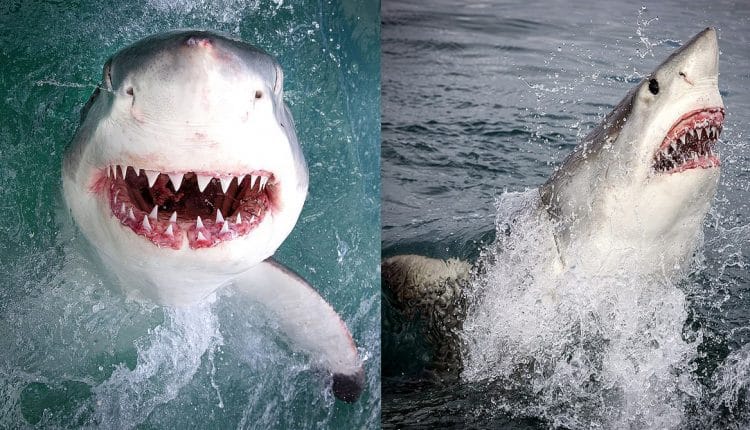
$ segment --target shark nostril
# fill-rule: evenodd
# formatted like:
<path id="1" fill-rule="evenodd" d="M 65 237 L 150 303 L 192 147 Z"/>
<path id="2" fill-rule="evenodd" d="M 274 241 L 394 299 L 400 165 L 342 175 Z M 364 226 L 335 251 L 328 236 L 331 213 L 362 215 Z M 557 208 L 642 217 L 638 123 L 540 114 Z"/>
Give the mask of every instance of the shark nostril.
<path id="1" fill-rule="evenodd" d="M 130 95 L 131 96 L 135 95 L 134 94 L 134 92 L 133 87 L 128 87 L 126 90 L 126 94 Z"/>
<path id="2" fill-rule="evenodd" d="M 261 99 L 263 95 L 262 91 L 258 91 L 260 90 L 256 91 L 254 96 L 256 100 L 259 99 Z"/>

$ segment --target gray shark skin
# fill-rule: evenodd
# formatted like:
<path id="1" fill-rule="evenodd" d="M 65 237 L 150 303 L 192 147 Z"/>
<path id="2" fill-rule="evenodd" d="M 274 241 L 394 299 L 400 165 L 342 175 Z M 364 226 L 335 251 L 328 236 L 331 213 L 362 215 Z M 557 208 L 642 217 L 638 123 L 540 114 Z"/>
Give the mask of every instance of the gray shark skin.
<path id="1" fill-rule="evenodd" d="M 718 90 L 718 44 L 716 30 L 707 27 L 674 52 L 649 75 L 627 93 L 602 122 L 585 137 L 539 190 L 538 216 L 552 225 L 550 237 L 557 254 L 550 256 L 549 273 L 560 274 L 572 269 L 595 276 L 620 271 L 625 258 L 633 266 L 642 268 L 641 276 L 679 276 L 684 273 L 699 242 L 702 223 L 715 194 L 719 176 L 720 162 L 716 148 L 724 117 L 724 106 Z M 399 255 L 382 260 L 382 282 L 400 305 L 407 317 L 416 313 L 427 316 L 427 336 L 437 351 L 458 351 L 455 332 L 461 330 L 467 299 L 462 293 L 473 280 L 481 284 L 482 266 L 456 272 L 457 262 L 445 262 L 421 256 Z M 461 369 L 461 353 L 452 353 L 448 363 L 434 363 L 433 368 Z M 454 297 L 451 313 L 436 313 L 434 309 L 445 309 L 446 296 Z M 502 258 L 502 237 L 496 243 L 498 258 Z"/>
<path id="2" fill-rule="evenodd" d="M 280 325 L 292 345 L 308 353 L 314 361 L 332 375 L 334 396 L 349 403 L 357 400 L 364 387 L 364 370 L 351 334 L 339 316 L 304 279 L 271 258 L 295 225 L 308 192 L 308 171 L 296 134 L 292 117 L 283 99 L 283 71 L 275 59 L 261 50 L 233 37 L 208 31 L 178 30 L 148 37 L 120 50 L 105 63 L 102 82 L 82 110 L 80 125 L 63 160 L 63 188 L 65 200 L 78 227 L 128 296 L 167 306 L 182 306 L 200 302 L 222 288 L 233 288 L 261 303 L 279 318 Z"/>

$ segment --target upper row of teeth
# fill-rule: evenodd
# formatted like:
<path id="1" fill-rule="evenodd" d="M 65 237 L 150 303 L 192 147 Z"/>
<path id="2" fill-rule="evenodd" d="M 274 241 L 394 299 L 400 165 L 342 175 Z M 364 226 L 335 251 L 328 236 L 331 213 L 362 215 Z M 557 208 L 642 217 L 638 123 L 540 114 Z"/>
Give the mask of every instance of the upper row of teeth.
<path id="1" fill-rule="evenodd" d="M 678 140 L 681 145 L 685 145 L 687 136 L 700 139 L 706 138 L 711 139 L 718 139 L 718 137 L 721 132 L 721 128 L 714 126 L 707 126 L 693 129 L 693 128 L 688 130 L 661 150 L 662 155 L 666 156 L 669 150 L 676 151 Z"/>
<path id="2" fill-rule="evenodd" d="M 223 192 L 226 193 L 235 177 L 238 185 L 241 184 L 245 177 L 249 177 L 251 189 L 258 185 L 260 190 L 264 189 L 268 182 L 269 176 L 261 174 L 256 175 L 252 174 L 235 176 L 216 176 L 196 174 L 199 191 L 203 192 L 212 179 L 217 178 L 221 185 Z M 108 166 L 106 170 L 107 177 L 113 177 L 123 179 L 128 168 L 132 169 L 140 174 L 145 174 L 148 180 L 149 187 L 153 187 L 154 184 L 161 172 L 143 169 L 136 169 L 130 166 L 118 165 Z M 184 173 L 166 173 L 172 183 L 175 191 L 179 191 L 183 181 Z"/>
<path id="3" fill-rule="evenodd" d="M 685 143 L 685 139 L 688 134 L 692 137 L 703 138 L 708 138 L 713 139 L 718 138 L 722 128 L 715 126 L 708 126 L 705 122 L 703 127 L 691 128 L 678 139 L 684 144 Z"/>

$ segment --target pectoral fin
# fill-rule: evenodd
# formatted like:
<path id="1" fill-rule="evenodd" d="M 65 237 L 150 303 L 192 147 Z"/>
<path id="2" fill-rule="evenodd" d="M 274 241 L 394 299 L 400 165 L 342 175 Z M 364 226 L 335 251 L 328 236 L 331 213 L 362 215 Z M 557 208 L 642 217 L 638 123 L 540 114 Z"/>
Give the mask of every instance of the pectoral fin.
<path id="1" fill-rule="evenodd" d="M 351 335 L 345 324 L 329 304 L 299 275 L 272 259 L 268 259 L 239 277 L 235 282 L 235 287 L 278 315 L 281 328 L 295 346 L 307 352 L 333 375 L 333 392 L 336 397 L 347 402 L 355 402 L 363 390 L 365 379 L 364 371 Z"/>

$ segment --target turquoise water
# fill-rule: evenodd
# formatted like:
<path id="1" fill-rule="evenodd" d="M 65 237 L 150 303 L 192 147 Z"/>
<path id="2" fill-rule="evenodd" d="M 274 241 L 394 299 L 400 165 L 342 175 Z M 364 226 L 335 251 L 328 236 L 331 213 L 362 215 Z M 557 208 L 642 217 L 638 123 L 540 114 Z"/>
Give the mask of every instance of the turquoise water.
<path id="1" fill-rule="evenodd" d="M 71 428 L 76 427 L 141 428 L 375 428 L 380 422 L 380 297 L 377 279 L 379 256 L 379 6 L 368 2 L 325 2 L 242 1 L 40 2 L 10 1 L 0 5 L 0 94 L 0 269 L 4 275 L 0 288 L 0 428 Z M 127 301 L 97 263 L 62 203 L 60 174 L 62 155 L 76 128 L 80 109 L 100 80 L 102 65 L 113 52 L 149 34 L 176 28 L 203 28 L 231 33 L 273 54 L 285 70 L 286 96 L 310 170 L 310 194 L 296 228 L 277 253 L 277 258 L 307 278 L 347 322 L 365 362 L 367 381 L 363 397 L 353 406 L 334 400 L 326 379 L 303 354 L 293 351 L 259 306 L 224 292 L 212 301 L 192 308 L 173 310 Z"/>
<path id="2" fill-rule="evenodd" d="M 524 308 L 509 292 L 522 288 L 508 279 L 487 279 L 488 301 L 499 303 L 482 327 L 498 345 L 520 343 L 525 349 L 493 349 L 494 344 L 481 345 L 487 361 L 481 375 L 443 381 L 424 371 L 431 354 L 414 322 L 406 321 L 383 298 L 383 428 L 747 428 L 750 424 L 747 393 L 750 350 L 748 298 L 750 294 L 750 240 L 748 119 L 750 115 L 750 10 L 746 3 L 729 1 L 699 2 L 667 1 L 638 3 L 586 1 L 432 1 L 429 8 L 415 0 L 388 0 L 382 8 L 382 183 L 383 256 L 408 253 L 476 260 L 483 245 L 492 241 L 508 214 L 528 201 L 528 191 L 540 185 L 577 143 L 638 82 L 678 46 L 708 25 L 718 27 L 721 54 L 719 86 L 727 111 L 720 147 L 722 170 L 719 190 L 704 226 L 704 240 L 687 279 L 668 280 L 664 285 L 636 285 L 616 279 L 610 292 L 597 285 L 569 285 L 558 312 L 545 313 L 543 307 Z M 518 267 L 505 267 L 513 275 L 534 262 L 535 254 L 512 255 Z M 504 316 L 521 315 L 526 310 L 524 328 Z M 513 375 L 508 369 L 522 369 L 531 362 L 539 367 Z M 648 329 L 629 331 L 636 321 Z M 624 298 L 631 292 L 638 299 L 629 304 Z"/>

